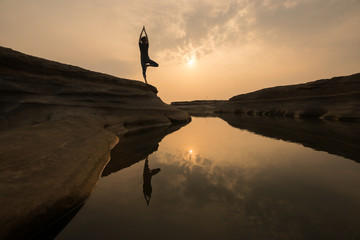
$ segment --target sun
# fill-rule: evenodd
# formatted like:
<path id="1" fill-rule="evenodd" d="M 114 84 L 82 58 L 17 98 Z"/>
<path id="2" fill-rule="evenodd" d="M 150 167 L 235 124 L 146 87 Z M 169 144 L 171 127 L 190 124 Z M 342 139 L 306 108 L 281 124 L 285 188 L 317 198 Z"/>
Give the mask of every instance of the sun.
<path id="1" fill-rule="evenodd" d="M 196 62 L 196 58 L 192 55 L 187 58 L 187 63 L 188 65 L 192 65 Z"/>
<path id="2" fill-rule="evenodd" d="M 193 65 L 195 61 L 193 58 L 190 58 L 187 63 L 189 64 L 187 65 Z"/>

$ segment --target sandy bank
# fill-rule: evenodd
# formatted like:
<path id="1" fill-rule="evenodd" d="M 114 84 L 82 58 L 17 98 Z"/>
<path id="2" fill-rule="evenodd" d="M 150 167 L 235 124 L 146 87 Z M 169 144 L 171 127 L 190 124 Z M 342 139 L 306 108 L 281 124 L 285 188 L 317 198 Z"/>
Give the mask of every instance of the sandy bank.
<path id="1" fill-rule="evenodd" d="M 110 151 L 124 134 L 142 129 L 189 122 L 190 118 L 188 114 L 164 103 L 156 94 L 156 88 L 138 81 L 123 79 L 108 75 L 23 54 L 0 46 L 0 143 L 0 157 L 2 164 L 0 171 L 0 206 L 1 210 L 0 223 L 2 227 L 0 231 L 0 239 L 13 238 L 23 238 L 41 230 L 43 226 L 81 204 L 91 193 L 103 169 L 110 157 Z"/>

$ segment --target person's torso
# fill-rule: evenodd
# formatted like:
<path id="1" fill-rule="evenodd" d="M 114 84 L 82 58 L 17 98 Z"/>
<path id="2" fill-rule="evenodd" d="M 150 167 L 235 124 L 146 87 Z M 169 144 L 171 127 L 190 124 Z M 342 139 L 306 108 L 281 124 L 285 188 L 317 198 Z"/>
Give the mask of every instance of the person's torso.
<path id="1" fill-rule="evenodd" d="M 141 58 L 149 58 L 148 53 L 149 44 L 148 43 L 144 44 L 145 43 L 139 43 L 139 46 L 141 54 Z"/>

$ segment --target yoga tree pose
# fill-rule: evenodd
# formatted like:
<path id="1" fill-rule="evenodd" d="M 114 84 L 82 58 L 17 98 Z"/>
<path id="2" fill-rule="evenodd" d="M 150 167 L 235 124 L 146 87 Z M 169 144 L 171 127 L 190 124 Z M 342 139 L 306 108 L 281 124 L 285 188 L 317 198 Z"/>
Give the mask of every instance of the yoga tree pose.
<path id="1" fill-rule="evenodd" d="M 139 45 L 141 56 L 141 63 L 143 76 L 146 83 L 147 83 L 146 74 L 146 70 L 148 66 L 154 67 L 158 67 L 159 66 L 158 63 L 157 63 L 149 58 L 148 52 L 149 46 L 149 42 L 147 34 L 145 28 L 145 26 L 143 26 L 143 28 L 140 34 L 139 39 Z M 143 34 L 144 32 L 144 36 L 142 36 Z"/>
<path id="2" fill-rule="evenodd" d="M 154 169 L 150 170 L 149 166 L 148 162 L 149 164 L 148 156 L 147 156 L 145 161 L 143 175 L 143 192 L 147 205 L 149 205 L 151 197 L 152 191 L 151 180 L 152 176 L 153 176 L 160 172 L 161 169 L 159 168 Z"/>

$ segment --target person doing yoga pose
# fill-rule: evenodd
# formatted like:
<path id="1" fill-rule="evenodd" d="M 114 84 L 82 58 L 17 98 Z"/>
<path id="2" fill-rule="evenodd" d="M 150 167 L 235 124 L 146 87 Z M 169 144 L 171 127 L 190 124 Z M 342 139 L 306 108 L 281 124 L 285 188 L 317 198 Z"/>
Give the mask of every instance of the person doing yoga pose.
<path id="1" fill-rule="evenodd" d="M 152 177 L 153 176 L 160 172 L 161 169 L 159 168 L 154 169 L 150 170 L 148 156 L 147 156 L 145 161 L 143 175 L 143 192 L 147 205 L 149 205 L 151 197 L 152 191 L 151 181 Z"/>
<path id="2" fill-rule="evenodd" d="M 141 63 L 143 76 L 146 83 L 147 83 L 146 75 L 146 71 L 147 67 L 151 66 L 152 67 L 157 67 L 159 66 L 158 63 L 157 63 L 149 58 L 148 52 L 149 46 L 149 42 L 147 34 L 145 28 L 145 26 L 143 26 L 143 28 L 140 34 L 139 39 L 139 45 L 141 56 Z M 142 36 L 144 32 L 144 34 L 146 35 Z"/>

